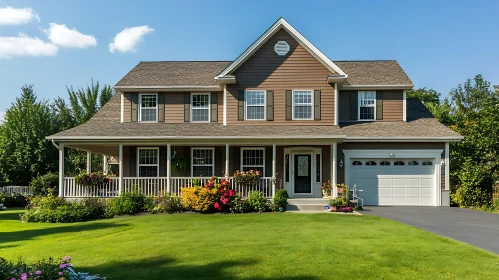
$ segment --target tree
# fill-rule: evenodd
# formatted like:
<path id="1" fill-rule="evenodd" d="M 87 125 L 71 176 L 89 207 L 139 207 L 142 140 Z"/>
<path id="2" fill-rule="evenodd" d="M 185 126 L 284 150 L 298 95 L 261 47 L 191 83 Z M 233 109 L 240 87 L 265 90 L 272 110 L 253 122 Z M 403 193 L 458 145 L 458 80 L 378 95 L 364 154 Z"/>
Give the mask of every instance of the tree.
<path id="1" fill-rule="evenodd" d="M 441 94 L 436 91 L 432 89 L 426 89 L 426 87 L 422 88 L 420 88 L 415 90 L 411 90 L 407 91 L 406 96 L 406 97 L 411 98 L 417 98 L 421 100 L 425 105 L 428 104 L 434 104 L 439 105 L 440 103 L 440 98 Z"/>
<path id="2" fill-rule="evenodd" d="M 44 174 L 50 171 L 55 171 L 57 164 L 57 153 L 55 148 L 45 137 L 58 131 L 54 124 L 54 116 L 46 100 L 39 101 L 33 89 L 33 85 L 26 85 L 21 88 L 22 93 L 7 111 L 5 115 L 5 121 L 0 127 L 0 170 L 1 181 L 3 184 L 26 185 L 35 177 L 40 174 Z"/>

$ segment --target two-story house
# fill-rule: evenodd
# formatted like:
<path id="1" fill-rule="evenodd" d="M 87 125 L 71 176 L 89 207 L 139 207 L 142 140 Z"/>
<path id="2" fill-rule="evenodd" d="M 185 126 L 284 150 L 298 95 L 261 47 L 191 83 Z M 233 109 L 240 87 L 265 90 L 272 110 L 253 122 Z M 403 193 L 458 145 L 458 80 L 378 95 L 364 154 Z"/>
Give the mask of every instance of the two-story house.
<path id="1" fill-rule="evenodd" d="M 177 194 L 196 177 L 203 181 L 213 176 L 230 178 L 236 170 L 260 170 L 263 176 L 257 186 L 237 186 L 234 181 L 232 186 L 244 196 L 251 189 L 261 190 L 270 199 L 277 189 L 285 188 L 292 198 L 321 198 L 321 182 L 344 183 L 359 190 L 365 205 L 449 205 L 449 142 L 460 141 L 462 137 L 437 121 L 418 99 L 406 99 L 406 91 L 413 88 L 412 82 L 396 61 L 332 61 L 281 17 L 234 61 L 177 61 L 141 62 L 115 85 L 116 95 L 87 123 L 49 137 L 60 149 L 60 195 L 69 198 L 89 196 L 113 197 L 137 184 L 148 195 L 166 191 Z M 105 189 L 91 190 L 76 185 L 73 178 L 63 176 L 65 147 L 119 158 L 119 173 Z"/>

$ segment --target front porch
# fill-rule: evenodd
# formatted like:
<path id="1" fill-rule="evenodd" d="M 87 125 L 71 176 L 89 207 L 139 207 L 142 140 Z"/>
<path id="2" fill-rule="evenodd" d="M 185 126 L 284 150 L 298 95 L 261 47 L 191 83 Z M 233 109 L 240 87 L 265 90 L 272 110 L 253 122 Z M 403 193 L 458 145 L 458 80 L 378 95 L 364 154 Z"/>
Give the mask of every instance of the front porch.
<path id="1" fill-rule="evenodd" d="M 277 189 L 286 189 L 291 198 L 322 198 L 321 183 L 330 180 L 336 186 L 336 158 L 337 142 L 328 145 L 307 143 L 299 144 L 235 144 L 193 144 L 145 143 L 141 144 L 131 143 L 102 144 L 78 143 L 59 144 L 60 158 L 60 170 L 60 174 L 59 197 L 76 198 L 93 197 L 110 198 L 117 197 L 122 193 L 138 188 L 145 194 L 152 196 L 162 193 L 167 193 L 182 196 L 182 188 L 202 185 L 216 175 L 220 179 L 226 179 L 232 188 L 243 197 L 247 197 L 250 191 L 261 191 L 267 199 L 272 199 Z M 91 160 L 92 153 L 102 154 L 104 162 L 104 173 L 110 176 L 109 183 L 101 186 L 87 187 L 76 184 L 75 177 L 64 172 L 64 151 L 69 148 L 87 151 L 87 172 L 101 171 L 92 169 Z M 257 184 L 245 185 L 237 184 L 232 175 L 237 171 L 259 170 L 262 175 Z M 109 158 L 114 159 L 117 164 L 116 173 L 109 172 Z M 338 191 L 333 190 L 333 196 Z"/>

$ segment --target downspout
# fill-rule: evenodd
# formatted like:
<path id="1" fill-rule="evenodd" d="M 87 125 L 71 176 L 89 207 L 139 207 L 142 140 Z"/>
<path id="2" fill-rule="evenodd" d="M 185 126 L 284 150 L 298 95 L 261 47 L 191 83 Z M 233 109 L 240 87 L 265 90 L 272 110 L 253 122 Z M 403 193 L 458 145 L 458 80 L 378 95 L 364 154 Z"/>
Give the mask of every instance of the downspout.
<path id="1" fill-rule="evenodd" d="M 58 151 L 59 149 L 59 147 L 55 142 L 53 138 L 52 141 L 51 141 L 54 146 L 54 148 L 55 146 Z"/>

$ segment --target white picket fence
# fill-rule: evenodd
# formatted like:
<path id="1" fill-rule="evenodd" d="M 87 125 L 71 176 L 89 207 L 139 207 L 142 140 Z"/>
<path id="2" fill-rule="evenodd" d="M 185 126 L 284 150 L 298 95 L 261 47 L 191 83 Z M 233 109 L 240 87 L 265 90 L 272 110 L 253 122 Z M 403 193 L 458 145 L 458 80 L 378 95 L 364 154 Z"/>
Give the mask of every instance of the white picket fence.
<path id="1" fill-rule="evenodd" d="M 23 194 L 32 195 L 32 192 L 29 187 L 25 186 L 3 186 L 5 187 L 0 187 L 0 192 L 2 192 L 8 194 L 17 194 L 15 193 Z"/>

